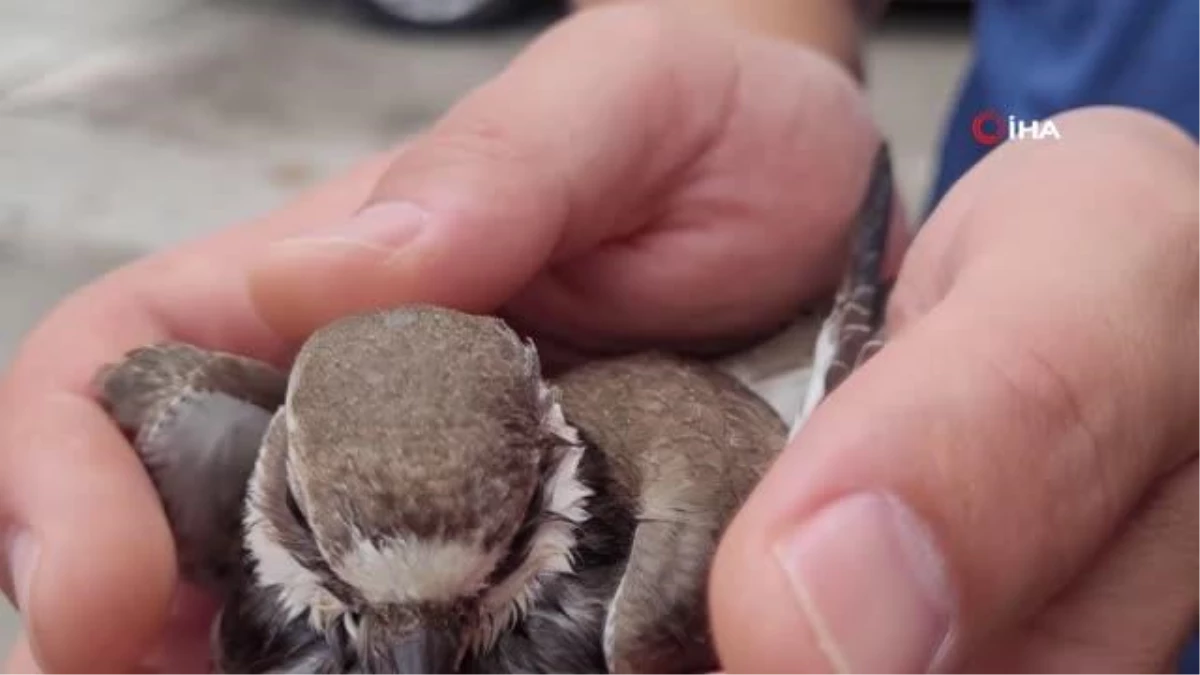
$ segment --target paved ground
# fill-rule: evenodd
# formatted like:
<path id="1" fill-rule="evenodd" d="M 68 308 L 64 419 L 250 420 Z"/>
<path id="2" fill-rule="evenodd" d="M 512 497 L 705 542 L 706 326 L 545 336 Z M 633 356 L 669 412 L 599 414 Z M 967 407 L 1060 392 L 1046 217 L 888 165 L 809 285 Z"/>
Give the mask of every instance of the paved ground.
<path id="1" fill-rule="evenodd" d="M 67 0 L 8 0 L 0 4 L 0 282 L 0 367 L 7 361 L 21 335 L 66 292 L 130 258 L 260 213 L 367 153 L 419 129 L 460 94 L 496 71 L 542 24 L 538 21 L 489 33 L 463 36 L 395 35 L 366 29 L 330 0 L 112 0 L 90 3 Z M 887 23 L 869 59 L 873 102 L 894 146 L 902 188 L 914 205 L 927 184 L 932 144 L 966 53 L 964 23 L 926 15 Z M 6 652 L 17 622 L 0 602 L 0 653 Z"/>

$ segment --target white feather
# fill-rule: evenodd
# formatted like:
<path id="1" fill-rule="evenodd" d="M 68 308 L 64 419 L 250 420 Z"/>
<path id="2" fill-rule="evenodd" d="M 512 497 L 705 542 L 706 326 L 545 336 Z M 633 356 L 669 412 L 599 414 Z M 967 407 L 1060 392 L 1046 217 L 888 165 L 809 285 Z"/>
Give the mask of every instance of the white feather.
<path id="1" fill-rule="evenodd" d="M 255 574 L 259 586 L 276 588 L 280 594 L 280 599 L 289 619 L 292 619 L 311 609 L 310 619 L 317 625 L 341 611 L 341 603 L 324 588 L 319 577 L 301 564 L 280 542 L 280 535 L 263 513 L 261 506 L 264 500 L 265 460 L 267 449 L 264 444 L 257 460 L 249 483 L 247 505 L 243 518 L 246 546 L 250 555 L 256 561 Z M 282 410 L 272 420 L 271 425 L 284 423 Z"/>
<path id="2" fill-rule="evenodd" d="M 483 599 L 484 624 L 474 639 L 475 650 L 482 650 L 494 643 L 500 633 L 518 620 L 536 599 L 541 587 L 541 580 L 547 575 L 571 572 L 573 566 L 572 553 L 577 541 L 576 526 L 588 518 L 586 506 L 592 491 L 578 479 L 578 469 L 584 450 L 577 432 L 566 420 L 554 390 L 544 385 L 539 394 L 543 407 L 543 427 L 564 441 L 561 458 L 543 485 L 542 512 L 551 515 L 538 528 L 532 537 L 529 553 L 514 572 L 488 590 Z"/>
<path id="3" fill-rule="evenodd" d="M 542 429 L 570 445 L 576 446 L 581 443 L 577 430 L 566 421 L 556 390 L 544 383 L 539 383 L 538 397 L 540 405 L 543 411 L 541 422 Z"/>
<path id="4" fill-rule="evenodd" d="M 246 518 L 246 544 L 249 552 L 256 562 L 256 577 L 260 586 L 278 588 L 283 606 L 289 619 L 295 618 L 307 610 L 323 608 L 328 612 L 338 604 L 322 586 L 317 575 L 299 563 L 289 551 L 279 543 L 279 537 L 252 499 Z"/>
<path id="5" fill-rule="evenodd" d="M 623 574 L 611 601 L 608 605 L 602 635 L 602 650 L 606 664 L 611 672 L 616 672 L 612 657 L 615 641 L 615 619 L 617 614 L 615 609 L 622 595 L 627 577 Z"/>
<path id="6" fill-rule="evenodd" d="M 825 379 L 837 352 L 837 323 L 832 315 L 823 324 L 816 341 L 811 372 L 807 385 L 807 389 L 803 404 L 792 425 L 789 436 L 789 442 L 804 425 L 825 395 Z"/>
<path id="7" fill-rule="evenodd" d="M 482 588 L 500 556 L 500 551 L 489 551 L 474 542 L 426 540 L 404 537 L 389 540 L 381 546 L 375 546 L 370 537 L 356 535 L 354 549 L 340 558 L 333 570 L 339 577 L 359 591 L 369 603 L 386 603 L 449 600 L 473 593 Z"/>

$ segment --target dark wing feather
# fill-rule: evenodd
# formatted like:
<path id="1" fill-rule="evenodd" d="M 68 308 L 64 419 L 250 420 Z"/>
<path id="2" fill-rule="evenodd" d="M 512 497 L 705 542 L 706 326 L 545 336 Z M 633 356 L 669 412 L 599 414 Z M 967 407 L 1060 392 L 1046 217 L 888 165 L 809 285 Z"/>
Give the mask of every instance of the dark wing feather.
<path id="1" fill-rule="evenodd" d="M 824 375 L 824 392 L 827 396 L 851 373 L 882 347 L 887 301 L 892 285 L 885 277 L 883 267 L 894 199 L 894 188 L 889 147 L 884 143 L 877 153 L 865 198 L 857 218 L 851 259 L 830 319 L 836 322 L 836 347 L 833 359 Z"/>
<path id="2" fill-rule="evenodd" d="M 894 190 L 890 154 L 887 144 L 882 144 L 877 154 L 865 196 L 856 218 L 851 257 L 831 311 L 822 324 L 812 358 L 812 372 L 803 404 L 792 426 L 791 432 L 794 436 L 803 426 L 815 408 L 853 372 L 884 345 L 886 308 L 892 281 L 885 276 L 884 261 L 894 202 Z"/>
<path id="3" fill-rule="evenodd" d="M 224 589 L 240 554 L 240 522 L 245 489 L 271 414 L 282 403 L 286 388 L 286 376 L 266 364 L 239 356 L 207 351 L 182 343 L 167 343 L 134 349 L 120 362 L 104 367 L 98 374 L 96 386 L 101 403 L 133 441 L 134 446 L 160 494 L 174 534 L 182 573 L 191 581 Z"/>
<path id="4" fill-rule="evenodd" d="M 205 350 L 180 342 L 166 342 L 133 349 L 119 362 L 103 366 L 97 374 L 96 383 L 102 404 L 125 430 L 137 432 L 151 426 L 182 394 L 193 391 L 224 393 L 264 409 L 272 411 L 282 403 L 286 385 L 286 376 L 275 368 L 255 360 L 230 354 Z"/>
<path id="5" fill-rule="evenodd" d="M 360 672 L 348 649 L 341 648 L 349 642 L 345 635 L 330 636 L 313 628 L 306 614 L 289 618 L 278 595 L 278 589 L 260 587 L 251 582 L 252 570 L 242 569 L 243 579 L 235 584 L 218 618 L 214 639 L 215 665 L 219 673 L 327 673 Z M 341 630 L 340 626 L 330 630 Z"/>

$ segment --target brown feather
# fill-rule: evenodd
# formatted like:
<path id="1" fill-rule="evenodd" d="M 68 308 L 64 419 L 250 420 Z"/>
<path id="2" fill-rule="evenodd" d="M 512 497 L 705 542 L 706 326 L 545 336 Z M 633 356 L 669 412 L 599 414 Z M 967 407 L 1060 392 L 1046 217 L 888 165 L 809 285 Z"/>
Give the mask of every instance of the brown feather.
<path id="1" fill-rule="evenodd" d="M 606 651 L 610 667 L 620 672 L 697 672 L 718 667 L 709 632 L 706 589 L 709 566 L 723 530 L 785 443 L 787 427 L 767 404 L 735 380 L 702 364 L 659 354 L 642 355 L 593 363 L 567 373 L 558 382 L 566 415 L 605 457 L 616 484 L 614 499 L 625 502 L 637 521 L 630 557 L 608 619 Z"/>

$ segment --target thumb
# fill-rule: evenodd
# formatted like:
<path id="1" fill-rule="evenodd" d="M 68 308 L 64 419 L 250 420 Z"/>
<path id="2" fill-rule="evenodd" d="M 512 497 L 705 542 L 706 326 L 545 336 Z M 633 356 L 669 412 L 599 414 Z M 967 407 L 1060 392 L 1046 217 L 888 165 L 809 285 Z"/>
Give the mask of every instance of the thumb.
<path id="1" fill-rule="evenodd" d="M 949 669 L 1037 618 L 1089 570 L 1164 473 L 1195 459 L 1196 379 L 1179 375 L 1195 370 L 1195 146 L 1188 138 L 1149 116 L 1098 110 L 1064 115 L 1057 121 L 1069 143 L 1003 146 L 964 177 L 926 224 L 902 269 L 889 308 L 890 342 L 818 407 L 730 525 L 713 567 L 713 625 L 724 666 L 731 671 L 920 672 Z M 1036 641 L 1044 645 L 1081 639 L 1078 632 L 1040 628 Z M 1117 594 L 1105 588 L 1091 613 L 1118 615 Z M 1174 622 L 1176 606 L 1142 594 L 1143 601 Z"/>
<path id="2" fill-rule="evenodd" d="M 628 232 L 636 206 L 702 149 L 720 115 L 712 107 L 687 102 L 713 99 L 732 73 L 729 53 L 709 40 L 687 40 L 684 31 L 666 27 L 658 11 L 637 7 L 617 7 L 583 13 L 548 32 L 498 77 L 462 101 L 441 122 L 402 149 L 361 210 L 348 221 L 298 233 L 272 246 L 251 275 L 251 293 L 264 319 L 284 336 L 299 338 L 340 315 L 408 302 L 430 302 L 472 311 L 493 311 L 523 288 L 547 264 Z M 622 49 L 612 50 L 613 36 L 620 36 Z"/>

